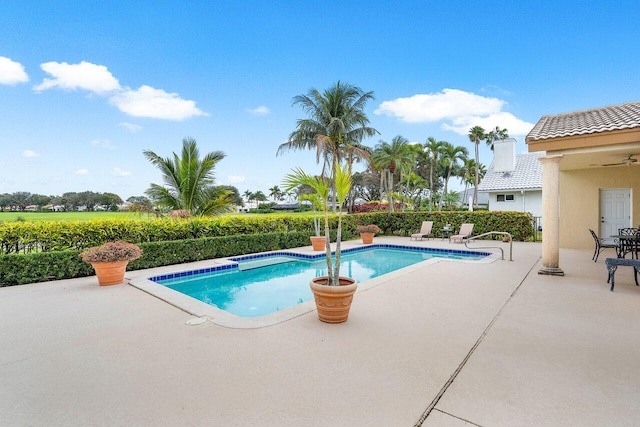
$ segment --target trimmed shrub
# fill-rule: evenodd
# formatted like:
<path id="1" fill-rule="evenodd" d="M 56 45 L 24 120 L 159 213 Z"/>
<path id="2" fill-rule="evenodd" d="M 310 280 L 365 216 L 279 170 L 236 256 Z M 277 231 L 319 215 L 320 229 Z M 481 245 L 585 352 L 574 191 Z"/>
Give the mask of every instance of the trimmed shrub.
<path id="1" fill-rule="evenodd" d="M 512 234 L 514 240 L 525 241 L 533 236 L 533 218 L 529 213 L 498 211 L 433 211 L 431 212 L 396 212 L 392 213 L 384 212 L 373 212 L 349 215 L 343 219 L 343 233 L 348 232 L 356 235 L 356 227 L 360 225 L 375 224 L 379 226 L 386 235 L 408 236 L 418 231 L 423 221 L 433 221 L 433 234 L 437 237 L 441 237 L 441 229 L 447 224 L 451 224 L 452 229 L 457 231 L 463 223 L 474 223 L 473 235 L 477 235 L 492 231 L 508 232 Z M 502 239 L 499 235 L 493 239 Z"/>
<path id="2" fill-rule="evenodd" d="M 287 233 L 273 233 L 241 235 L 171 241 L 139 243 L 143 252 L 140 258 L 128 264 L 127 270 L 136 270 L 195 261 L 306 246 L 310 244 L 309 236 L 313 234 L 306 232 L 291 232 Z M 0 255 L 0 287 L 55 280 L 90 276 L 95 274 L 93 268 L 81 260 L 78 250 L 22 254 Z"/>
<path id="3" fill-rule="evenodd" d="M 83 249 L 112 241 L 121 240 L 136 243 L 223 236 L 242 234 L 253 234 L 273 232 L 314 232 L 312 216 L 298 215 L 267 215 L 259 217 L 230 216 L 210 218 L 135 220 L 123 219 L 107 219 L 87 221 L 52 222 L 7 222 L 0 224 L 0 247 L 3 253 L 53 251 L 72 249 Z M 434 220 L 434 231 L 448 222 L 457 227 L 463 219 L 475 223 L 477 228 L 486 231 L 496 230 L 514 232 L 513 227 L 526 227 L 528 233 L 529 224 L 524 224 L 529 217 L 527 213 L 487 211 L 470 211 L 395 212 L 391 214 L 385 211 L 346 215 L 344 221 L 357 225 L 364 225 L 374 222 L 389 234 L 407 235 L 409 231 L 418 229 L 422 220 Z M 331 219 L 334 229 L 336 218 L 332 214 Z"/>

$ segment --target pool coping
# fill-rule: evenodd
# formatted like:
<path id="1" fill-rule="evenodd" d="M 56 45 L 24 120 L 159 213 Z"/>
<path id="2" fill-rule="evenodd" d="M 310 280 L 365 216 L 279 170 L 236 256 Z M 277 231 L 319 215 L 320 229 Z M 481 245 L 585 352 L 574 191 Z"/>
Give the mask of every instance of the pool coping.
<path id="1" fill-rule="evenodd" d="M 151 279 L 186 277 L 203 272 L 222 271 L 238 268 L 238 260 L 263 258 L 273 256 L 292 256 L 305 259 L 317 259 L 326 257 L 324 253 L 312 252 L 311 246 L 305 247 L 214 259 L 191 264 L 181 264 L 163 267 L 162 270 L 173 269 L 165 274 L 152 274 L 148 272 L 141 275 L 127 275 L 132 277 L 129 281 L 130 285 L 180 309 L 196 317 L 210 321 L 220 326 L 236 329 L 253 329 L 275 325 L 295 318 L 316 310 L 315 303 L 313 299 L 283 309 L 273 313 L 257 317 L 244 317 L 238 316 L 155 282 Z M 464 250 L 395 244 L 377 243 L 372 245 L 346 246 L 341 252 L 346 253 L 385 247 L 412 249 L 433 250 L 438 252 L 459 253 L 477 252 L 489 255 L 479 260 L 466 260 L 443 258 L 432 258 L 359 283 L 356 294 L 363 292 L 438 262 L 450 262 L 484 264 L 493 262 L 501 258 L 498 253 L 470 248 Z"/>

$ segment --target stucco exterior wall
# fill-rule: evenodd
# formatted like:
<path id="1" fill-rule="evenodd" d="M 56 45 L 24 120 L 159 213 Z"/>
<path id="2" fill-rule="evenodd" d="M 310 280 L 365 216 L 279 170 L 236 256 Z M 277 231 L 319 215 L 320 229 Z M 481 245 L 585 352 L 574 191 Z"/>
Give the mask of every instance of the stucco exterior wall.
<path id="1" fill-rule="evenodd" d="M 523 193 L 519 190 L 515 191 L 502 191 L 489 193 L 489 205 L 488 207 L 490 211 L 505 211 L 530 212 L 533 216 L 542 217 L 542 190 L 528 190 Z M 497 201 L 497 194 L 514 195 L 514 201 Z"/>
<path id="2" fill-rule="evenodd" d="M 560 248 L 593 249 L 594 245 L 593 239 L 588 231 L 590 228 L 598 232 L 600 223 L 600 189 L 614 189 L 631 188 L 631 224 L 637 227 L 640 223 L 640 166 L 616 167 L 563 171 L 559 175 L 560 205 Z"/>

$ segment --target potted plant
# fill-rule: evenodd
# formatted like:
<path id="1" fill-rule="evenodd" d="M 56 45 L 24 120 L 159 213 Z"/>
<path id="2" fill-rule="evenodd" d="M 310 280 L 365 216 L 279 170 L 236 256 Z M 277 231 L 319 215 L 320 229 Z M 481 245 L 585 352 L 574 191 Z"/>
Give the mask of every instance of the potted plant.
<path id="1" fill-rule="evenodd" d="M 360 225 L 356 227 L 357 231 L 359 232 L 363 242 L 363 244 L 373 244 L 373 239 L 375 234 L 381 231 L 377 225 L 373 224 L 367 225 Z"/>
<path id="2" fill-rule="evenodd" d="M 283 184 L 288 192 L 301 185 L 307 185 L 314 189 L 323 209 L 325 230 L 324 234 L 325 254 L 327 266 L 327 275 L 311 279 L 310 286 L 314 296 L 319 320 L 329 323 L 338 323 L 345 322 L 348 318 L 353 296 L 357 289 L 357 282 L 352 278 L 340 276 L 340 259 L 341 251 L 340 247 L 342 226 L 342 206 L 350 190 L 352 181 L 350 172 L 346 166 L 344 168 L 336 164 L 334 168 L 334 186 L 336 199 L 338 206 L 338 219 L 335 258 L 332 253 L 330 243 L 329 208 L 331 188 L 331 180 L 323 176 L 319 177 L 306 174 L 302 169 L 296 168 L 284 178 Z"/>
<path id="3" fill-rule="evenodd" d="M 126 269 L 128 262 L 139 258 L 143 252 L 137 245 L 122 241 L 104 243 L 100 246 L 90 248 L 79 254 L 82 260 L 92 265 L 96 273 L 100 286 L 119 284 L 123 282 Z"/>
<path id="4" fill-rule="evenodd" d="M 315 231 L 315 235 L 310 237 L 312 245 L 314 251 L 323 251 L 325 248 L 325 239 L 320 233 L 320 219 L 317 215 L 317 210 L 322 208 L 322 204 L 316 192 L 311 194 L 306 194 L 301 197 L 302 200 L 307 200 L 311 202 L 313 209 L 313 222 Z"/>

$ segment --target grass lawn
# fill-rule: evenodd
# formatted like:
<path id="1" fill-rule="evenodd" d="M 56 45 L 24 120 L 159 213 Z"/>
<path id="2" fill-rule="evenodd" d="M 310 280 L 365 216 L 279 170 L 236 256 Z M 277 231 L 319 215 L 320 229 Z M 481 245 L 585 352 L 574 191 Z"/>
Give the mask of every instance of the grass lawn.
<path id="1" fill-rule="evenodd" d="M 95 219 L 119 218 L 124 219 L 154 219 L 156 216 L 149 216 L 145 214 L 132 213 L 128 212 L 0 212 L 0 221 L 14 221 L 18 220 L 31 221 L 85 221 Z M 300 215 L 304 216 L 308 215 L 312 216 L 313 212 L 294 213 L 292 212 L 278 212 L 269 214 L 228 214 L 229 216 L 246 217 L 259 217 L 289 215 Z"/>
<path id="2" fill-rule="evenodd" d="M 146 219 L 147 215 L 140 215 L 136 213 L 122 212 L 0 212 L 0 221 L 14 221 L 18 220 L 33 221 L 85 221 L 95 219 L 119 218 L 126 219 Z"/>

